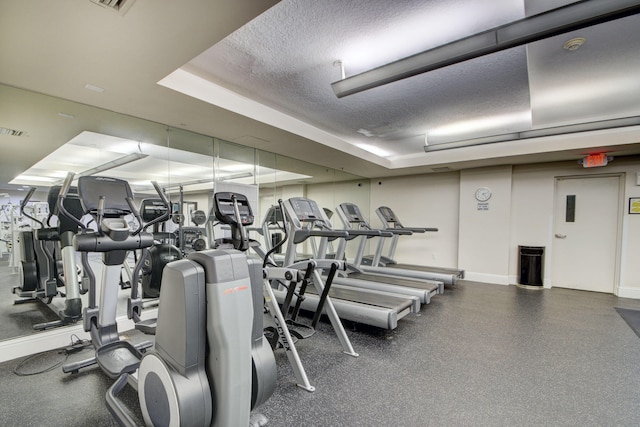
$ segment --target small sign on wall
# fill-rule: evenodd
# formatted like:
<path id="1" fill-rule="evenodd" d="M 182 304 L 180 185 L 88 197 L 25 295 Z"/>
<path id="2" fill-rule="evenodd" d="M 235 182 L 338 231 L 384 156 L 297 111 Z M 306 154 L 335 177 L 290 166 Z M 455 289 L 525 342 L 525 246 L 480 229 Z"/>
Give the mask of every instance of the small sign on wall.
<path id="1" fill-rule="evenodd" d="M 475 197 L 478 202 L 477 205 L 477 211 L 489 211 L 489 200 L 492 195 L 492 191 L 487 187 L 479 187 L 475 193 Z"/>
<path id="2" fill-rule="evenodd" d="M 640 214 L 640 198 L 630 198 L 629 201 L 629 214 Z"/>

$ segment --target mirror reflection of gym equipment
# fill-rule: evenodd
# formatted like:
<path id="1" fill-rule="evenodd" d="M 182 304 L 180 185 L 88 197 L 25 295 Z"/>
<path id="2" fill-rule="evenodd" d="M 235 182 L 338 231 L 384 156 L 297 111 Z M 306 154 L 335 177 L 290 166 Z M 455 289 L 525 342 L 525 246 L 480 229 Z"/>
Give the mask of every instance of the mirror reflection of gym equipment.
<path id="1" fill-rule="evenodd" d="M 5 425 L 208 425 L 341 426 L 380 425 L 637 425 L 637 356 L 640 351 L 640 246 L 635 238 L 640 230 L 640 133 L 637 103 L 639 64 L 637 60 L 640 5 L 634 1 L 497 1 L 492 9 L 471 1 L 413 2 L 410 10 L 394 2 L 301 2 L 297 0 L 251 2 L 167 2 L 162 9 L 138 0 L 40 3 L 3 1 L 1 20 L 4 67 L 0 67 L 0 297 L 0 397 Z M 551 36 L 347 96 L 340 88 L 390 68 L 385 63 L 497 25 L 494 41 L 519 27 L 512 21 L 549 23 L 559 6 L 572 26 L 582 12 L 594 13 L 611 12 L 594 25 Z M 67 171 L 76 175 L 62 201 L 71 201 L 78 187 L 88 213 L 69 226 L 61 224 L 55 187 L 62 187 Z M 386 275 L 382 284 L 366 277 Z"/>

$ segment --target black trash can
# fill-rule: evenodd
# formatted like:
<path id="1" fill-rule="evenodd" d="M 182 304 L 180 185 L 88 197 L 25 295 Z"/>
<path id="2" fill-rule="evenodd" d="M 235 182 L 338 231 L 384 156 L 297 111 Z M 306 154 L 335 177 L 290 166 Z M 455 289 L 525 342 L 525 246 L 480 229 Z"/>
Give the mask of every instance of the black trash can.
<path id="1" fill-rule="evenodd" d="M 543 286 L 543 271 L 544 247 L 530 246 L 519 246 L 519 279 L 518 283 L 522 285 L 535 286 Z"/>

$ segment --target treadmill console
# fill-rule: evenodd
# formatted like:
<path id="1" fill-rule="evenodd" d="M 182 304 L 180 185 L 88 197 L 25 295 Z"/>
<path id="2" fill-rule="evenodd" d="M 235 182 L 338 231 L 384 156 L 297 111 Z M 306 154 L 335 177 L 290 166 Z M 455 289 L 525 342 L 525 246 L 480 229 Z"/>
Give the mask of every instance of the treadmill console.
<path id="1" fill-rule="evenodd" d="M 304 198 L 290 198 L 290 203 L 298 220 L 302 222 L 323 221 L 323 216 L 320 209 L 315 201 Z"/>
<path id="2" fill-rule="evenodd" d="M 386 221 L 390 223 L 393 222 L 397 222 L 395 215 L 391 208 L 384 206 L 382 206 L 378 208 L 378 212 L 380 212 L 384 217 Z"/>
<path id="3" fill-rule="evenodd" d="M 352 203 L 344 203 L 340 205 L 340 206 L 347 219 L 351 223 L 360 223 L 364 222 L 362 213 L 360 211 L 358 206 Z"/>
<path id="4" fill-rule="evenodd" d="M 282 209 L 278 206 L 271 206 L 266 214 L 264 222 L 271 225 L 276 225 L 283 222 Z"/>

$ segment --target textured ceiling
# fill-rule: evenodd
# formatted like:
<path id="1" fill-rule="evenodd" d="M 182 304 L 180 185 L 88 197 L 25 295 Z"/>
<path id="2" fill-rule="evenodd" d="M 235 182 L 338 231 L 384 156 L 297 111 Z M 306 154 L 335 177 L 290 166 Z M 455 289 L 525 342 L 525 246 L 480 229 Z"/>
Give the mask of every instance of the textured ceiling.
<path id="1" fill-rule="evenodd" d="M 594 149 L 616 156 L 640 154 L 640 126 L 426 152 L 422 151 L 426 132 L 431 147 L 450 141 L 569 124 L 640 115 L 640 33 L 637 15 L 471 60 L 339 99 L 334 95 L 330 84 L 342 76 L 334 61 L 343 60 L 347 77 L 368 69 L 465 36 L 574 2 L 565 0 L 348 0 L 260 0 L 180 0 L 137 1 L 124 17 L 87 0 L 0 0 L 0 126 L 25 131 L 24 138 L 0 134 L 0 187 L 84 130 L 158 144 L 166 143 L 165 126 L 216 137 L 366 177 L 378 177 L 507 164 L 575 160 Z M 161 81 L 181 70 L 197 78 L 190 92 L 170 90 Z M 562 43 L 572 36 L 586 37 L 586 43 L 574 53 L 562 50 Z M 385 151 L 384 158 L 356 146 L 362 144 Z M 610 4 L 621 0 L 589 0 L 581 4 Z M 86 83 L 105 88 L 101 94 L 85 89 Z M 148 120 L 142 126 L 132 117 Z M 57 113 L 76 116 L 72 120 Z"/>
<path id="2" fill-rule="evenodd" d="M 426 134 L 430 145 L 570 124 L 638 115 L 639 73 L 640 17 L 631 17 L 484 56 L 339 99 L 333 93 L 330 84 L 341 78 L 341 69 L 334 62 L 342 61 L 347 77 L 448 42 L 573 2 L 558 0 L 533 1 L 511 0 L 487 1 L 467 0 L 339 1 L 284 0 L 189 62 L 184 69 L 244 96 L 317 127 L 348 143 L 376 148 L 381 156 L 393 160 L 422 153 Z M 571 52 L 561 48 L 565 41 L 578 36 L 588 39 L 581 49 Z"/>

